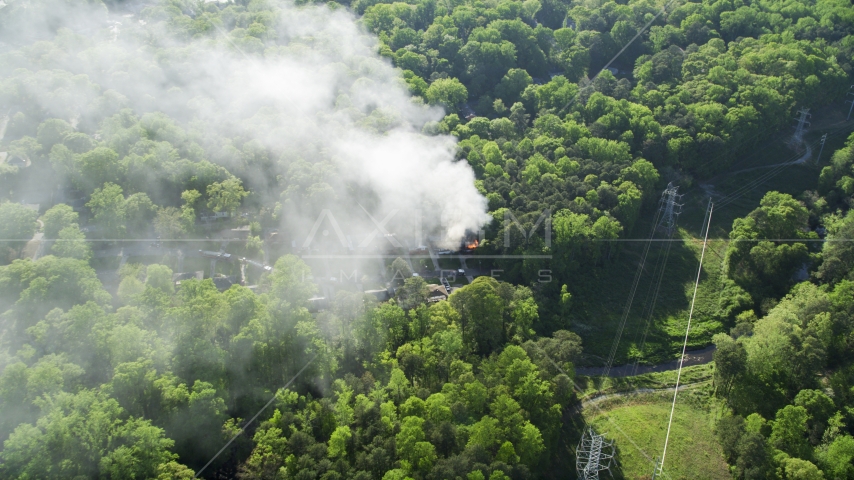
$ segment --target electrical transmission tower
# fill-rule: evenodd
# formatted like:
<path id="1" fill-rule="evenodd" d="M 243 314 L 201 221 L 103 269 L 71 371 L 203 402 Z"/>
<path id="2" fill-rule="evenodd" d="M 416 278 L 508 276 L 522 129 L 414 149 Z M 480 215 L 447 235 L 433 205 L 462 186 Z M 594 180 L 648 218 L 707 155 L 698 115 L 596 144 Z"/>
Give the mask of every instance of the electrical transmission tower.
<path id="1" fill-rule="evenodd" d="M 795 128 L 796 130 L 794 135 L 792 139 L 792 143 L 795 147 L 800 146 L 803 140 L 804 126 L 811 124 L 806 119 L 812 115 L 808 113 L 810 109 L 802 107 L 798 112 L 800 117 L 795 118 L 798 120 L 798 124 Z"/>
<path id="2" fill-rule="evenodd" d="M 819 164 L 822 152 L 823 152 L 823 148 L 825 144 L 827 137 L 827 133 L 826 133 L 822 136 L 821 141 L 821 147 L 818 155 L 815 161 L 815 165 Z"/>
<path id="3" fill-rule="evenodd" d="M 595 433 L 592 428 L 588 428 L 583 434 L 580 442 L 576 450 L 576 467 L 579 480 L 598 480 L 600 471 L 608 471 L 610 475 L 610 468 L 613 463 L 614 453 L 613 442 L 607 442 L 603 436 Z"/>
<path id="4" fill-rule="evenodd" d="M 663 193 L 659 203 L 660 203 L 659 209 L 661 214 L 658 227 L 664 230 L 669 238 L 675 228 L 678 216 L 681 212 L 682 204 L 677 203 L 683 196 L 678 194 L 678 187 L 673 186 L 671 181 Z"/>

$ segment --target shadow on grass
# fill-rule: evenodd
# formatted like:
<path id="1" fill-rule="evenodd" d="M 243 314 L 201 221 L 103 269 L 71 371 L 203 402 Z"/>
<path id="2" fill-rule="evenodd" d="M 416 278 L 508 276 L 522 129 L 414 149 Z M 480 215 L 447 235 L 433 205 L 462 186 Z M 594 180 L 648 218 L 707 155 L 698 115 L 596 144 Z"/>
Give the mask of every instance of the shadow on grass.
<path id="1" fill-rule="evenodd" d="M 639 361 L 646 365 L 674 359 L 680 354 L 698 265 L 701 243 L 692 239 L 681 230 L 669 244 L 665 241 L 652 241 L 613 364 L 620 365 Z M 583 338 L 587 365 L 595 366 L 604 364 L 619 328 L 622 316 L 645 245 L 645 240 L 621 243 L 615 259 L 609 267 L 599 271 L 587 272 L 583 280 L 572 286 L 575 303 L 573 307 L 571 328 Z M 704 274 L 700 281 L 711 284 L 705 293 L 714 300 L 696 320 L 700 331 L 709 333 L 693 339 L 692 347 L 702 347 L 709 343 L 712 334 L 720 331 L 720 325 L 715 317 L 717 302 L 716 292 L 720 275 L 720 261 L 704 261 Z M 638 226 L 635 231 L 650 230 L 651 224 Z M 664 273 L 658 288 L 658 280 L 663 267 Z M 656 287 L 658 294 L 653 305 Z"/>

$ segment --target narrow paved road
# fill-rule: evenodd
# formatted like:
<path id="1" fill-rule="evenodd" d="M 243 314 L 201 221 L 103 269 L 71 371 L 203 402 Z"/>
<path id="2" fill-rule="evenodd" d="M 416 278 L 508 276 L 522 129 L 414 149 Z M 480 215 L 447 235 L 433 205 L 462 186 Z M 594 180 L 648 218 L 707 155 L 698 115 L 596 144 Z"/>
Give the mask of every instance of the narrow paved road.
<path id="1" fill-rule="evenodd" d="M 126 255 L 130 257 L 147 256 L 159 256 L 167 254 L 174 255 L 181 251 L 184 257 L 201 257 L 203 256 L 197 248 L 193 248 L 186 244 L 184 246 L 168 248 L 153 246 L 151 241 L 137 241 L 135 242 L 123 242 L 117 245 L 97 249 L 92 255 L 96 258 L 117 257 L 122 255 Z"/>
<path id="2" fill-rule="evenodd" d="M 732 172 L 726 174 L 729 176 L 752 171 L 769 168 L 773 168 L 783 166 L 803 164 L 812 157 L 812 150 L 810 145 L 806 143 L 806 152 L 801 157 L 796 160 L 788 162 L 784 162 L 776 164 L 753 167 Z"/>
<path id="3" fill-rule="evenodd" d="M 466 272 L 465 276 L 470 285 L 474 281 L 474 277 L 469 270 L 467 265 L 466 262 L 466 257 L 462 255 L 459 255 L 459 259 L 461 263 L 461 265 L 462 269 Z"/>
<path id="4" fill-rule="evenodd" d="M 46 241 L 42 232 L 36 232 L 32 238 L 25 247 L 25 252 L 28 249 L 32 249 L 34 252 L 32 258 L 33 261 L 37 260 L 43 253 Z"/>
<path id="5" fill-rule="evenodd" d="M 648 373 L 676 370 L 679 368 L 679 359 L 655 365 L 638 365 L 637 370 L 634 372 L 634 364 L 615 366 L 610 369 L 609 377 L 615 377 L 619 378 L 626 377 Z M 702 365 L 712 361 L 715 348 L 714 344 L 701 350 L 690 351 L 686 352 L 685 357 L 684 366 Z M 603 375 L 606 367 L 578 367 L 575 372 L 582 375 L 591 376 Z"/>
<path id="6" fill-rule="evenodd" d="M 655 388 L 641 388 L 629 391 L 619 392 L 595 396 L 584 399 L 581 403 L 581 407 L 583 408 L 591 406 L 595 406 L 602 402 L 610 399 L 652 393 L 658 393 L 673 392 L 676 387 L 672 386 L 673 387 Z M 704 380 L 694 383 L 682 384 L 678 387 L 680 392 L 687 389 L 694 388 L 704 383 L 710 382 L 708 380 Z"/>
<path id="7" fill-rule="evenodd" d="M 429 242 L 427 242 L 427 248 L 432 262 L 434 266 L 434 270 L 440 273 L 441 269 L 441 268 L 438 261 L 438 256 L 433 249 Z"/>
<path id="8" fill-rule="evenodd" d="M 709 179 L 705 182 L 697 184 L 708 196 L 713 198 L 716 196 L 720 197 L 725 195 L 719 195 L 714 189 L 714 183 L 723 178 L 752 171 L 771 168 L 793 165 L 800 165 L 806 163 L 812 156 L 812 150 L 810 145 L 806 143 L 806 153 L 796 160 L 788 162 L 784 162 L 776 164 L 753 167 L 722 174 Z"/>

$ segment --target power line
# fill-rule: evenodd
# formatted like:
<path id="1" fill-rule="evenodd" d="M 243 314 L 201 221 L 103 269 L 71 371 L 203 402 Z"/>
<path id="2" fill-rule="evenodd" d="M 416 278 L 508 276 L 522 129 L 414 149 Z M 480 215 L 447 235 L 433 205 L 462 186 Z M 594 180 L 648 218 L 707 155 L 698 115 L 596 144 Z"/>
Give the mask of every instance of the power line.
<path id="1" fill-rule="evenodd" d="M 676 220 L 681 212 L 682 205 L 675 202 L 683 196 L 678 195 L 678 187 L 673 186 L 672 182 L 670 182 L 663 194 L 662 199 L 664 210 L 662 214 L 662 217 L 658 226 L 664 230 L 668 237 L 671 237 L 676 224 Z"/>
<path id="2" fill-rule="evenodd" d="M 276 390 L 272 397 L 250 420 L 246 422 L 234 436 L 199 470 L 194 474 L 194 478 L 197 478 L 222 452 L 226 450 L 233 441 L 245 431 L 248 426 L 254 422 L 260 414 L 270 406 L 276 399 L 279 391 L 286 389 L 297 379 L 313 361 L 317 358 L 318 354 L 315 354 L 284 386 Z"/>
<path id="3" fill-rule="evenodd" d="M 615 359 L 618 348 L 633 302 L 646 261 L 651 244 L 659 224 L 659 220 L 663 211 L 664 193 L 660 202 L 660 206 L 656 213 L 653 221 L 649 239 L 644 248 L 641 260 L 636 271 L 627 301 L 624 307 L 620 322 L 611 347 L 604 372 L 604 376 L 607 377 Z"/>
<path id="4" fill-rule="evenodd" d="M 598 479 L 601 471 L 609 471 L 614 458 L 613 443 L 606 440 L 604 436 L 588 428 L 583 434 L 576 451 L 576 467 L 579 479 Z M 604 376 L 607 378 L 613 362 L 627 314 L 631 307 L 639 278 L 645 264 L 652 238 L 661 225 L 668 225 L 665 231 L 671 236 L 675 226 L 676 208 L 677 189 L 670 185 L 663 193 L 653 226 L 653 230 L 647 243 L 624 311 L 624 315 L 612 346 L 612 350 L 606 365 Z M 674 392 L 678 392 L 687 346 L 687 338 L 692 317 L 710 229 L 712 203 L 710 198 L 706 215 L 703 220 L 704 228 L 703 236 L 704 238 L 698 274 L 695 283 L 694 297 L 689 314 L 689 318 Z M 650 320 L 652 315 L 666 266 L 666 261 L 671 245 L 669 241 L 661 269 L 656 268 L 658 279 L 653 298 L 648 309 Z M 645 455 L 650 462 L 654 464 L 656 475 L 666 477 L 662 471 L 664 455 L 655 461 Z M 564 372 L 538 345 L 537 347 L 543 354 L 559 371 Z M 665 445 L 667 444 L 672 423 L 673 410 L 672 408 Z M 572 381 L 577 391 L 582 390 Z M 671 222 L 666 221 L 669 216 L 673 217 Z M 641 448 L 632 442 L 637 449 L 642 452 Z M 627 439 L 631 439 L 621 431 Z M 614 422 L 609 416 L 608 421 Z M 592 404 L 598 409 L 598 405 Z"/>
<path id="5" fill-rule="evenodd" d="M 641 314 L 641 318 L 647 317 L 643 327 L 643 332 L 639 348 L 641 356 L 645 347 L 646 340 L 652 320 L 655 307 L 663 279 L 672 242 L 667 242 L 663 254 L 660 253 L 653 270 L 653 281 L 647 294 L 647 301 Z M 677 199 L 682 199 L 678 192 L 678 188 L 669 183 L 663 194 L 659 207 L 662 211 L 662 217 L 658 227 L 666 234 L 665 240 L 672 239 L 679 214 L 683 205 L 676 203 Z M 635 361 L 632 370 L 636 373 L 640 360 L 640 355 Z"/>
<path id="6" fill-rule="evenodd" d="M 829 137 L 835 137 L 840 131 L 847 130 L 848 124 L 848 120 L 846 119 L 830 126 L 837 125 L 828 134 Z M 729 166 L 730 170 L 735 166 L 744 163 L 747 159 L 756 155 L 759 151 L 755 151 L 736 160 Z M 724 152 L 701 164 L 695 168 L 699 168 L 707 165 L 712 162 L 729 154 L 729 152 Z M 774 127 L 770 127 L 762 130 L 747 138 L 746 140 L 754 139 L 757 137 L 774 129 Z M 732 175 L 733 173 L 727 174 L 720 174 L 711 178 L 712 179 Z M 719 209 L 725 207 L 719 201 L 718 205 Z M 793 159 L 797 159 L 797 154 L 790 157 Z M 768 178 L 773 177 L 776 173 L 768 176 Z M 849 94 L 854 95 L 854 91 Z M 854 89 L 854 85 L 852 85 L 852 89 Z M 852 104 L 852 108 L 854 108 L 854 104 Z"/>
<path id="7" fill-rule="evenodd" d="M 684 338 L 682 353 L 679 366 L 669 420 L 662 454 L 654 472 L 653 479 L 658 472 L 663 471 L 667 448 L 672 425 L 679 385 L 681 378 L 681 373 L 684 362 L 690 328 L 697 295 L 698 287 L 702 271 L 704 256 L 706 249 L 714 205 L 710 199 L 708 204 L 706 218 L 704 217 L 705 229 L 703 245 L 694 289 L 693 296 Z"/>
<path id="8" fill-rule="evenodd" d="M 800 154 L 794 154 L 788 158 L 785 162 L 776 165 L 768 172 L 756 179 L 740 187 L 735 191 L 719 200 L 717 204 L 718 208 L 721 209 L 727 206 L 731 203 L 745 194 L 751 189 L 761 184 L 780 173 L 787 167 L 796 164 Z M 828 138 L 832 138 L 849 129 L 847 123 L 844 123 L 827 133 Z M 814 142 L 811 146 L 815 146 Z"/>
<path id="9" fill-rule="evenodd" d="M 649 239 L 646 244 L 629 293 L 617 331 L 614 338 L 604 372 L 603 377 L 607 378 L 615 360 L 619 345 L 646 262 L 651 244 L 658 230 L 663 229 L 667 234 L 669 238 L 672 234 L 681 205 L 676 203 L 678 187 L 674 187 L 671 182 L 663 193 L 659 202 L 659 207 L 653 220 Z M 596 433 L 591 429 L 587 429 L 584 433 L 576 451 L 576 467 L 579 478 L 586 480 L 598 479 L 600 471 L 610 471 L 614 456 L 613 443 L 606 441 L 603 436 Z M 667 251 L 671 246 L 668 242 Z M 642 451 L 636 444 L 637 450 Z"/>
<path id="10" fill-rule="evenodd" d="M 750 140 L 754 140 L 754 144 L 758 142 L 759 137 L 770 133 L 779 132 L 780 128 L 775 125 L 771 125 L 742 140 L 742 144 L 746 144 Z M 716 161 L 721 158 L 731 155 L 736 152 L 731 151 L 727 151 L 717 155 L 702 163 L 693 168 L 696 170 Z M 755 150 L 750 154 L 736 159 L 727 167 L 732 168 L 744 162 L 748 159 L 756 155 L 760 150 Z M 772 137 L 769 141 L 775 141 Z"/>
<path id="11" fill-rule="evenodd" d="M 818 155 L 815 162 L 817 166 L 818 165 L 820 161 L 821 155 L 823 151 L 823 148 L 825 144 L 827 137 L 827 133 L 826 133 L 822 136 L 821 141 L 821 147 Z"/>
<path id="12" fill-rule="evenodd" d="M 724 197 L 720 200 L 718 206 L 722 208 L 728 205 L 745 194 L 753 188 L 763 183 L 769 179 L 783 171 L 787 167 L 796 164 L 800 157 L 796 154 L 791 157 L 784 162 L 773 167 L 769 172 L 762 175 L 756 179 L 742 186 L 735 191 Z M 806 147 L 811 151 L 811 146 L 809 145 Z"/>
<path id="13" fill-rule="evenodd" d="M 851 103 L 851 108 L 850 106 L 848 114 L 846 120 L 846 121 L 850 120 L 852 112 L 853 109 L 854 111 L 854 99 L 846 102 L 847 103 Z M 854 95 L 854 92 L 848 92 L 846 96 L 849 95 Z M 850 89 L 854 90 L 854 85 L 851 85 Z"/>
<path id="14" fill-rule="evenodd" d="M 605 415 L 605 417 L 628 442 L 650 463 L 655 463 L 651 456 L 647 453 L 609 416 Z M 532 343 L 540 352 L 559 372 L 567 376 L 577 393 L 583 393 L 584 391 L 575 381 L 573 376 L 569 375 L 536 343 Z M 591 405 L 601 414 L 605 413 L 597 404 L 593 403 Z"/>
<path id="15" fill-rule="evenodd" d="M 560 116 L 566 109 L 570 107 L 580 94 L 582 89 L 589 88 L 593 81 L 599 76 L 638 38 L 642 35 L 657 18 L 663 14 L 670 5 L 677 0 L 671 0 L 663 6 L 660 11 L 641 28 L 632 39 L 627 42 L 597 73 L 593 78 L 589 79 L 588 83 L 577 92 L 575 96 L 569 100 L 565 106 L 558 111 L 558 116 Z"/>
<path id="16" fill-rule="evenodd" d="M 802 107 L 797 113 L 799 114 L 798 121 L 798 125 L 794 128 L 796 129 L 795 133 L 792 138 L 792 143 L 796 146 L 801 145 L 803 138 L 803 134 L 805 130 L 805 125 L 811 125 L 811 123 L 807 121 L 807 117 L 811 117 L 811 114 L 809 114 L 809 108 Z"/>
<path id="17" fill-rule="evenodd" d="M 638 349 L 640 354 L 636 360 L 632 369 L 632 376 L 636 375 L 639 367 L 640 359 L 645 349 L 645 345 L 652 322 L 654 310 L 657 303 L 657 299 L 659 295 L 669 255 L 673 242 L 667 242 L 665 250 L 663 254 L 663 260 L 661 268 L 658 272 L 658 277 L 657 282 L 651 284 L 650 288 L 655 287 L 652 298 L 647 309 L 646 321 L 640 343 Z"/>
<path id="18" fill-rule="evenodd" d="M 747 193 L 752 189 L 780 173 L 788 167 L 797 164 L 798 159 L 794 159 L 777 165 L 773 169 L 754 180 L 744 185 L 725 197 L 723 197 L 718 204 L 720 210 Z M 808 149 L 811 149 L 811 145 L 808 145 Z M 833 136 L 836 134 L 829 134 L 829 136 Z M 789 159 L 796 157 L 794 156 Z"/>

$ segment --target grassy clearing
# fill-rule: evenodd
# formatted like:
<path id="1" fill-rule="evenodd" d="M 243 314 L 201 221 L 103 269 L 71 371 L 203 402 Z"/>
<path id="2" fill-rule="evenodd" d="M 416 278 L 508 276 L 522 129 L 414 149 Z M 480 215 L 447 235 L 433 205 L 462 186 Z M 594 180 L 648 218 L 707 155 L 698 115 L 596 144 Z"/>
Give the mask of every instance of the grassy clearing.
<path id="1" fill-rule="evenodd" d="M 437 258 L 441 269 L 456 270 L 461 268 L 461 263 L 458 257 L 454 256 L 441 255 Z"/>
<path id="2" fill-rule="evenodd" d="M 678 358 L 682 344 L 700 256 L 701 242 L 693 239 L 686 230 L 680 229 L 673 237 L 682 241 L 673 241 L 667 254 L 667 242 L 659 241 L 652 243 L 616 357 L 616 364 L 630 363 L 639 358 L 642 363 L 657 363 Z M 625 304 L 647 239 L 622 243 L 613 263 L 605 269 L 589 272 L 584 280 L 572 286 L 575 299 L 572 328 L 583 338 L 588 363 L 593 365 L 602 364 L 607 356 L 619 326 Z M 710 343 L 712 336 L 725 328 L 714 316 L 717 311 L 722 262 L 725 248 L 725 242 L 712 242 L 707 250 L 688 348 L 701 348 Z M 664 262 L 665 253 L 667 257 L 665 272 L 648 328 L 648 315 L 644 313 L 651 305 L 655 288 L 656 271 Z M 636 232 L 649 232 L 652 226 L 648 222 L 635 228 Z"/>
<path id="3" fill-rule="evenodd" d="M 434 266 L 430 258 L 412 258 L 413 267 L 420 271 L 434 271 Z"/>
<path id="4" fill-rule="evenodd" d="M 672 400 L 672 393 L 635 396 L 616 399 L 598 408 L 585 410 L 584 415 L 588 423 L 599 433 L 614 441 L 617 448 L 618 470 L 616 477 L 635 479 L 651 478 L 655 458 L 660 456 L 663 447 Z M 713 433 L 714 415 L 708 407 L 708 392 L 701 389 L 681 391 L 676 405 L 665 464 L 665 472 L 670 479 L 727 479 L 731 478 L 720 447 Z"/>

